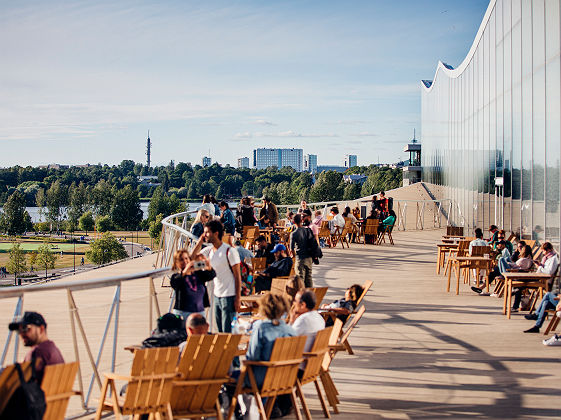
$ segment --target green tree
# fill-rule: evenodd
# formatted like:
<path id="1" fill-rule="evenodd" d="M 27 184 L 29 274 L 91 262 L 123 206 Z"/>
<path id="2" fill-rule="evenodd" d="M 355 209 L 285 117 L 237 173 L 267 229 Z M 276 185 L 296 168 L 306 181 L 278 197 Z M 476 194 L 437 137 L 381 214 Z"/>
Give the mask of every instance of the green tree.
<path id="1" fill-rule="evenodd" d="M 85 231 L 87 236 L 88 232 L 88 231 L 92 231 L 94 229 L 95 223 L 93 216 L 91 211 L 87 211 L 80 217 L 78 221 L 80 230 Z"/>
<path id="2" fill-rule="evenodd" d="M 55 269 L 55 264 L 57 257 L 52 251 L 48 243 L 44 242 L 37 250 L 37 262 L 39 266 L 45 268 L 45 278 L 47 278 L 47 269 Z"/>
<path id="3" fill-rule="evenodd" d="M 29 255 L 29 262 L 30 270 L 33 271 L 37 262 L 38 251 L 32 251 Z"/>
<path id="4" fill-rule="evenodd" d="M 113 224 L 110 217 L 106 215 L 104 216 L 98 216 L 98 217 L 95 221 L 95 226 L 98 232 L 102 232 L 100 233 L 106 232 L 112 229 L 113 229 Z"/>
<path id="5" fill-rule="evenodd" d="M 17 276 L 18 274 L 27 270 L 27 266 L 26 261 L 25 254 L 19 243 L 14 243 L 11 248 L 9 252 L 9 260 L 7 266 L 8 271 L 14 274 L 14 285 L 18 285 Z M 21 284 L 21 281 L 18 283 Z"/>
<path id="6" fill-rule="evenodd" d="M 129 184 L 126 187 L 118 191 L 115 195 L 111 211 L 111 218 L 113 222 L 119 229 L 128 230 L 134 230 L 138 228 L 138 226 L 142 219 L 142 212 L 138 195 L 136 191 Z"/>
<path id="7" fill-rule="evenodd" d="M 46 197 L 47 205 L 47 219 L 56 226 L 56 230 L 58 230 L 60 221 L 62 218 L 62 214 L 63 208 L 66 204 L 67 200 L 67 194 L 66 187 L 62 185 L 60 180 L 57 179 L 51 186 L 47 191 Z"/>
<path id="8" fill-rule="evenodd" d="M 358 198 L 360 198 L 361 192 L 361 185 L 357 184 L 354 184 L 350 183 L 345 186 L 343 196 L 343 200 L 354 200 Z"/>
<path id="9" fill-rule="evenodd" d="M 112 203 L 113 203 L 113 194 L 110 185 L 106 181 L 102 179 L 97 183 L 93 189 L 91 198 L 93 206 L 95 211 L 94 212 L 96 216 L 101 216 L 110 215 Z"/>
<path id="10" fill-rule="evenodd" d="M 148 230 L 149 236 L 157 241 L 159 240 L 162 230 L 162 223 L 161 223 L 164 217 L 164 215 L 162 214 L 158 214 L 155 219 L 156 220 L 151 221 Z"/>
<path id="11" fill-rule="evenodd" d="M 78 225 L 80 216 L 86 211 L 88 203 L 88 193 L 85 185 L 82 181 L 78 186 L 73 186 L 70 191 L 70 204 L 68 212 L 68 216 L 71 223 L 72 228 L 74 228 Z"/>
<path id="12" fill-rule="evenodd" d="M 321 202 L 334 200 L 341 200 L 343 191 L 340 186 L 342 178 L 342 174 L 332 171 L 325 171 L 317 176 L 316 182 L 310 190 L 310 200 L 313 202 Z"/>
<path id="13" fill-rule="evenodd" d="M 94 263 L 99 265 L 126 258 L 128 255 L 123 245 L 110 233 L 107 232 L 102 235 L 102 237 L 94 241 L 90 244 L 90 248 L 86 253 L 87 258 Z"/>
<path id="14" fill-rule="evenodd" d="M 39 188 L 37 191 L 35 198 L 35 203 L 38 208 L 39 218 L 41 222 L 43 214 L 44 210 L 44 206 L 46 202 L 46 198 L 45 191 L 43 188 Z"/>
<path id="15" fill-rule="evenodd" d="M 26 231 L 27 226 L 25 214 L 28 212 L 25 209 L 25 199 L 22 193 L 16 190 L 11 194 L 3 208 L 4 212 L 2 216 L 3 218 L 3 226 L 8 235 L 16 235 L 21 234 Z"/>

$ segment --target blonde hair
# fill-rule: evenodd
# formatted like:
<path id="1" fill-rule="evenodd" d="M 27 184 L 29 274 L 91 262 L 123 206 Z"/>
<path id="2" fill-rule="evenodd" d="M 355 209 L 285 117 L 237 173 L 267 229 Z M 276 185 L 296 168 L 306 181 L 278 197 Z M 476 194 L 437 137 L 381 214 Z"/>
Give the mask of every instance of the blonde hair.
<path id="1" fill-rule="evenodd" d="M 177 271 L 180 267 L 180 263 L 183 257 L 183 254 L 187 254 L 189 257 L 189 254 L 187 250 L 183 248 L 184 249 L 179 249 L 174 253 L 173 258 L 173 262 L 172 269 Z"/>
<path id="2" fill-rule="evenodd" d="M 198 212 L 196 217 L 193 223 L 193 224 L 202 223 L 201 217 L 204 215 L 206 215 L 210 216 L 210 214 L 207 210 L 203 209 L 200 209 Z"/>
<path id="3" fill-rule="evenodd" d="M 268 319 L 272 320 L 273 325 L 279 325 L 279 320 L 283 314 L 289 311 L 290 305 L 286 297 L 279 294 L 269 293 L 264 295 L 263 295 L 259 301 L 259 313 L 264 316 Z"/>

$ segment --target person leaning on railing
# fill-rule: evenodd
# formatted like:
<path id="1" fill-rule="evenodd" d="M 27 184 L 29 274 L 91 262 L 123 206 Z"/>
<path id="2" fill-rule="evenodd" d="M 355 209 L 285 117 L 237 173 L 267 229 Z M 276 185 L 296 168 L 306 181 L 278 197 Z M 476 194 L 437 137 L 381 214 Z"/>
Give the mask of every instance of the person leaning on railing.
<path id="1" fill-rule="evenodd" d="M 210 220 L 210 215 L 209 211 L 204 209 L 200 209 L 197 213 L 197 215 L 194 221 L 190 231 L 194 236 L 199 237 L 203 234 L 204 230 L 204 224 Z"/>

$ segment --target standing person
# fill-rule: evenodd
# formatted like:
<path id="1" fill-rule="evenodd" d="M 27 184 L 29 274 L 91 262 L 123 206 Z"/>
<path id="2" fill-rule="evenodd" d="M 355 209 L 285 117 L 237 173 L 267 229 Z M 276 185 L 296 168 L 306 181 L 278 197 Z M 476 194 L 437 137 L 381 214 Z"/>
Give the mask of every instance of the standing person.
<path id="1" fill-rule="evenodd" d="M 236 234 L 235 233 L 235 219 L 233 214 L 228 205 L 225 201 L 221 201 L 219 206 L 221 211 L 221 219 L 220 219 L 223 224 L 225 233 L 232 235 Z"/>
<path id="2" fill-rule="evenodd" d="M 385 215 L 389 211 L 388 204 L 388 200 L 385 195 L 385 191 L 381 191 L 379 195 L 380 195 L 380 197 L 378 201 L 378 206 L 381 212 Z"/>
<path id="3" fill-rule="evenodd" d="M 180 249 L 175 252 L 173 259 L 173 264 L 172 269 L 178 271 L 171 276 L 170 283 L 175 292 L 175 303 L 171 313 L 181 316 L 184 321 L 193 313 L 204 314 L 204 302 L 207 292 L 205 283 L 213 279 L 216 274 L 212 268 L 209 259 L 201 255 L 196 256 L 192 261 L 186 249 Z M 195 262 L 201 262 L 205 267 L 195 267 Z"/>
<path id="4" fill-rule="evenodd" d="M 240 307 L 241 287 L 240 260 L 238 252 L 229 245 L 222 242 L 222 238 L 224 232 L 222 224 L 216 220 L 211 220 L 205 225 L 204 234 L 199 240 L 192 253 L 191 257 L 200 253 L 209 259 L 216 273 L 214 281 L 214 306 L 216 324 L 219 332 L 231 333 L 231 324 L 234 317 Z M 212 245 L 200 251 L 204 240 Z"/>
<path id="5" fill-rule="evenodd" d="M 278 222 L 279 218 L 279 216 L 277 208 L 275 204 L 271 202 L 271 201 L 270 197 L 266 196 L 263 199 L 263 206 L 260 212 L 260 218 L 262 218 L 265 214 L 268 215 L 270 220 L 271 226 L 276 226 Z"/>
<path id="6" fill-rule="evenodd" d="M 219 217 L 221 214 L 219 205 L 216 199 L 213 195 L 210 195 L 210 200 L 213 205 L 215 210 L 214 214 Z"/>
<path id="7" fill-rule="evenodd" d="M 297 213 L 301 214 L 306 210 L 308 210 L 307 202 L 304 200 L 302 200 L 301 203 L 300 207 L 297 212 Z"/>
<path id="8" fill-rule="evenodd" d="M 20 317 L 9 324 L 9 330 L 18 332 L 25 346 L 31 348 L 23 360 L 27 362 L 36 359 L 36 369 L 38 382 L 41 383 L 43 377 L 45 366 L 64 363 L 63 357 L 57 346 L 47 337 L 47 325 L 42 315 L 36 312 L 26 312 Z"/>
<path id="9" fill-rule="evenodd" d="M 291 233 L 290 240 L 290 249 L 296 256 L 296 268 L 299 274 L 303 278 L 306 289 L 313 287 L 312 274 L 312 268 L 313 264 L 309 244 L 311 240 L 315 240 L 315 238 L 312 231 L 302 225 L 302 217 L 300 214 L 296 214 L 293 219 L 297 229 Z"/>
<path id="10" fill-rule="evenodd" d="M 310 209 L 307 209 L 302 212 L 302 225 L 309 228 L 312 232 L 318 243 L 319 245 L 319 227 L 315 224 L 313 223 L 311 218 L 312 214 Z"/>
<path id="11" fill-rule="evenodd" d="M 255 218 L 254 208 L 249 197 L 243 197 L 240 204 L 238 207 L 237 212 L 237 217 L 241 226 L 254 226 L 257 221 L 256 216 Z"/>
<path id="12" fill-rule="evenodd" d="M 215 212 L 216 212 L 214 204 L 212 202 L 211 197 L 208 193 L 203 196 L 202 204 L 199 210 L 202 209 L 206 209 L 211 217 L 215 216 Z"/>

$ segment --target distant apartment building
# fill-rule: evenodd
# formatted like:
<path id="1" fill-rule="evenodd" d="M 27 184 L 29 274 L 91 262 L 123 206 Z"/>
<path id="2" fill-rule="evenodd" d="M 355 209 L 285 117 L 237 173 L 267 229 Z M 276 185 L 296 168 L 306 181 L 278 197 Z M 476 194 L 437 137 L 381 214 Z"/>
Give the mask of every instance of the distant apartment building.
<path id="1" fill-rule="evenodd" d="M 275 166 L 278 168 L 287 167 L 291 167 L 300 172 L 303 170 L 303 149 L 278 149 L 260 148 L 253 151 L 253 167 L 256 169 L 265 169 L 271 166 Z"/>
<path id="2" fill-rule="evenodd" d="M 345 161 L 344 166 L 347 168 L 351 168 L 357 166 L 357 155 L 347 154 L 349 155 L 345 155 Z"/>
<path id="3" fill-rule="evenodd" d="M 202 158 L 202 166 L 205 167 L 211 166 L 211 158 L 206 156 Z"/>
<path id="4" fill-rule="evenodd" d="M 249 166 L 250 164 L 249 157 L 241 157 L 243 158 L 238 158 L 237 165 L 238 168 L 248 168 L 251 166 Z"/>
<path id="5" fill-rule="evenodd" d="M 310 154 L 306 154 L 304 160 L 304 171 L 312 173 L 317 173 L 317 167 L 318 169 L 317 162 L 317 155 Z"/>

